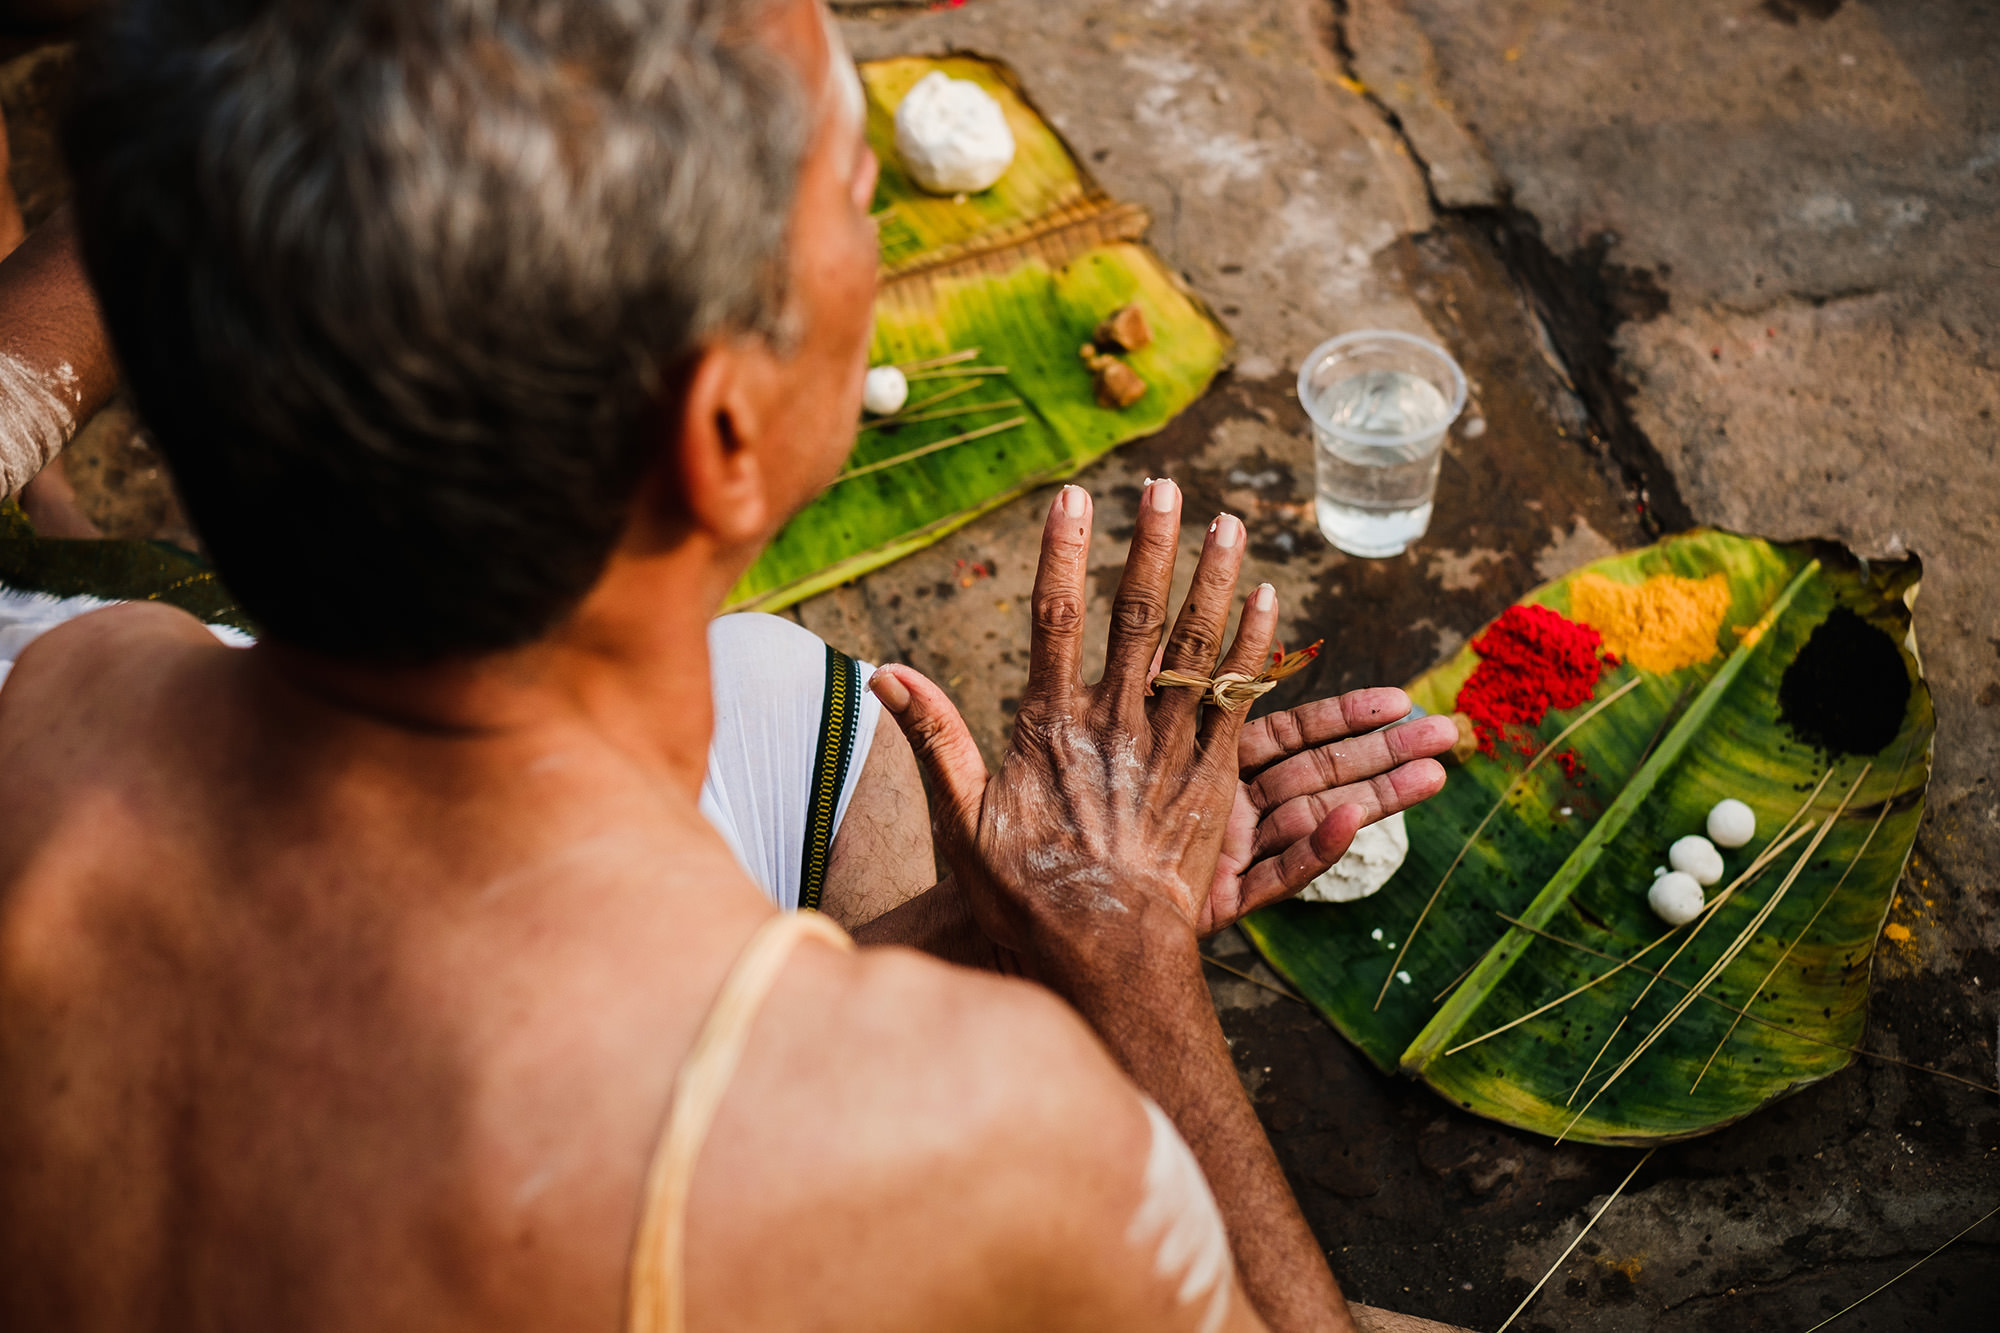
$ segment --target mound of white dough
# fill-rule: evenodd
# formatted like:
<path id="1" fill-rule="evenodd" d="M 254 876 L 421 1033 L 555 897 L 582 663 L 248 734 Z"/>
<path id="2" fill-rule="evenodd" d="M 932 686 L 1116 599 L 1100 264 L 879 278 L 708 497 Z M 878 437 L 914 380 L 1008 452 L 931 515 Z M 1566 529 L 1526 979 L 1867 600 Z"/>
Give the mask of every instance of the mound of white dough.
<path id="1" fill-rule="evenodd" d="M 1000 104 L 976 84 L 934 71 L 919 81 L 901 101 L 895 113 L 895 147 L 906 169 L 922 190 L 937 194 L 973 193 L 994 185 L 1011 163 L 1016 146 Z"/>
<path id="2" fill-rule="evenodd" d="M 1398 812 L 1360 829 L 1344 856 L 1298 894 L 1302 901 L 1335 903 L 1352 901 L 1369 896 L 1381 889 L 1402 865 L 1409 851 L 1409 840 L 1403 813 Z"/>

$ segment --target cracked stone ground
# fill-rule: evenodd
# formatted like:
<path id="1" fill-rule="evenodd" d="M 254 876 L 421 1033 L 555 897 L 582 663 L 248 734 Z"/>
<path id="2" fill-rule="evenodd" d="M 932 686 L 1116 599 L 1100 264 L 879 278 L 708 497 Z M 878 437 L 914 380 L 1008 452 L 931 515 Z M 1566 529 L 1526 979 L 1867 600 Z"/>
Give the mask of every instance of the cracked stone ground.
<path id="1" fill-rule="evenodd" d="M 1911 933 L 1878 956 L 1868 1046 L 1905 1060 L 1991 1081 L 2000 942 L 1990 890 L 2000 839 L 2000 565 L 1988 555 L 2000 526 L 1994 412 L 2000 405 L 2000 6 L 1948 0 L 1919 7 L 1820 0 L 1603 0 L 1146 0 L 975 0 L 955 10 L 846 7 L 844 27 L 859 56 L 965 48 L 1006 59 L 1109 190 L 1152 211 L 1152 243 L 1220 313 L 1239 341 L 1234 368 L 1181 420 L 1082 475 L 1101 503 L 1094 613 L 1099 637 L 1141 477 L 1171 474 L 1187 488 L 1191 538 L 1218 508 L 1242 514 L 1254 533 L 1247 576 L 1278 586 L 1288 643 L 1325 636 L 1330 652 L 1270 702 L 1415 676 L 1529 587 L 1595 556 L 1698 522 L 1776 537 L 1834 536 L 1866 554 L 1921 553 L 1928 571 L 1917 624 L 1941 722 L 1930 812 L 1891 919 Z M 1515 1326 L 1550 1329 L 1804 1329 L 1886 1280 L 2000 1200 L 2000 1106 L 1993 1097 L 1893 1065 L 1868 1061 L 1725 1130 L 1660 1152 Z M 1358 1300 L 1477 1327 L 1497 1326 L 1630 1167 L 1634 1153 L 1548 1144 L 1457 1112 L 1420 1087 L 1379 1075 L 1302 1006 L 1219 972 L 1213 988 L 1243 1076 L 1338 1274 Z M 1310 451 L 1289 381 L 1304 352 L 1329 334 L 1374 325 L 1431 334 L 1459 355 L 1474 385 L 1465 423 L 1448 445 L 1433 532 L 1402 559 L 1368 562 L 1330 552 L 1310 520 Z M 990 756 L 1001 747 L 1024 672 L 1024 609 L 1045 493 L 1012 505 L 931 549 L 797 608 L 799 619 L 858 655 L 909 662 L 948 685 Z M 72 446 L 71 469 L 94 516 L 122 534 L 185 535 L 168 484 L 128 411 L 114 404 Z M 1987 1293 L 2000 1278 L 2000 1222 L 1996 1220 L 1836 1325 L 1880 1329 L 1992 1326 Z M 0 93 L 31 222 L 60 197 L 47 111 L 69 70 L 68 48 L 20 38 L 0 46 Z M 1216 951 L 1267 980 L 1240 937 L 1223 936 Z"/>

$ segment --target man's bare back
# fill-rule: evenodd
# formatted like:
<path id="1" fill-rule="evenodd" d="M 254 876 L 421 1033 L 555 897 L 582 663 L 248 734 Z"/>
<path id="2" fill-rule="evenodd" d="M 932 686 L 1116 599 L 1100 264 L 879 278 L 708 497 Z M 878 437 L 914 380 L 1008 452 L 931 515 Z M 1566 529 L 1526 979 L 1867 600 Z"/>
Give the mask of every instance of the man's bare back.
<path id="1" fill-rule="evenodd" d="M 777 971 L 694 1162 L 680 1251 L 654 1246 L 648 1176 L 699 1031 L 774 912 L 697 810 L 712 730 L 706 626 L 761 548 L 841 467 L 857 420 L 878 260 L 859 92 L 823 9 L 807 0 L 315 3 L 224 11 L 175 0 L 120 6 L 77 112 L 78 232 L 122 364 L 224 578 L 266 633 L 256 649 L 224 650 L 178 612 L 124 607 L 79 619 L 29 648 L 0 692 L 0 1326 L 114 1329 L 635 1328 L 629 1275 L 685 1257 L 667 1306 L 697 1328 L 1344 1330 L 1349 1316 L 1238 1082 L 1201 976 L 1197 936 L 1298 888 L 1341 854 L 1359 824 L 1435 792 L 1449 724 L 1379 729 L 1409 709 L 1397 691 L 1358 691 L 1257 727 L 1183 689 L 1148 694 L 1154 662 L 1193 675 L 1260 670 L 1279 622 L 1268 584 L 1237 605 L 1244 526 L 1216 517 L 1177 619 L 1168 620 L 1182 497 L 1164 478 L 1144 491 L 1101 677 L 1087 685 L 1080 651 L 1093 508 L 1076 486 L 1052 497 L 1034 598 L 1032 661 L 1013 744 L 992 776 L 941 690 L 901 667 L 872 683 L 926 768 L 948 879 L 906 902 L 847 915 L 859 938 L 1036 977 L 1009 982 L 896 949 L 800 944 Z"/>
<path id="2" fill-rule="evenodd" d="M 414 736 L 331 709 L 172 611 L 123 607 L 54 633 L 25 655 L 0 698 L 0 953 L 5 1219 L 12 1327 L 149 1328 L 618 1327 L 642 1181 L 673 1079 L 730 961 L 771 909 L 712 832 L 589 738 L 561 726 L 519 734 Z M 1048 1280 L 1058 1254 L 1082 1267 L 1122 1248 L 1148 1142 L 1145 1116 L 1082 1028 L 1036 989 L 877 949 L 856 956 L 804 945 L 772 993 L 695 1177 L 688 1265 L 692 1319 L 702 1327 L 1115 1327 L 1086 1280 L 1065 1291 Z M 985 1280 L 920 1261 L 950 1233 Z M 1030 1240 L 1003 1223 L 980 1245 L 982 1219 L 1036 1218 Z"/>

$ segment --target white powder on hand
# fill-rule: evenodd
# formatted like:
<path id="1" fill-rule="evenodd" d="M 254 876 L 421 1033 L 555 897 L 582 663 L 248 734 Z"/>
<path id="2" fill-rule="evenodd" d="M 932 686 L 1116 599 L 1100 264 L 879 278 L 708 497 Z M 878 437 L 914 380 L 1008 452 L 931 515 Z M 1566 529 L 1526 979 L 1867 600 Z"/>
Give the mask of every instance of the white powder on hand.
<path id="1" fill-rule="evenodd" d="M 922 190 L 943 195 L 978 192 L 992 186 L 1011 164 L 1016 145 L 999 103 L 975 83 L 933 71 L 917 83 L 898 105 L 895 115 L 895 146 L 905 168 Z"/>
<path id="2" fill-rule="evenodd" d="M 0 354 L 0 496 L 14 496 L 60 452 L 79 426 L 72 409 L 82 402 L 76 375 L 67 362 L 46 373 L 11 356 Z"/>
<path id="3" fill-rule="evenodd" d="M 1383 887 L 1402 865 L 1409 851 L 1409 842 L 1404 814 L 1398 812 L 1361 829 L 1342 858 L 1298 894 L 1302 901 L 1336 903 L 1353 901 L 1372 895 Z"/>

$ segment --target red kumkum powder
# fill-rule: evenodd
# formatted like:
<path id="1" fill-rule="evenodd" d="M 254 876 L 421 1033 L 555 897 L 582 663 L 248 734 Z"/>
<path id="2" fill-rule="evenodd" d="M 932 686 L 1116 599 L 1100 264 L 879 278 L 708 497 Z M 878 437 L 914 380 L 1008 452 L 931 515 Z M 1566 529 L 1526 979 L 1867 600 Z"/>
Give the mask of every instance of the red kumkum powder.
<path id="1" fill-rule="evenodd" d="M 1472 720 L 1480 752 L 1493 758 L 1497 742 L 1503 739 L 1522 756 L 1532 756 L 1539 744 L 1530 729 L 1539 725 L 1549 711 L 1572 708 L 1589 700 L 1605 666 L 1617 666 L 1618 658 L 1602 651 L 1602 639 L 1597 631 L 1536 604 L 1511 606 L 1471 645 L 1481 660 L 1458 694 L 1454 706 Z"/>

